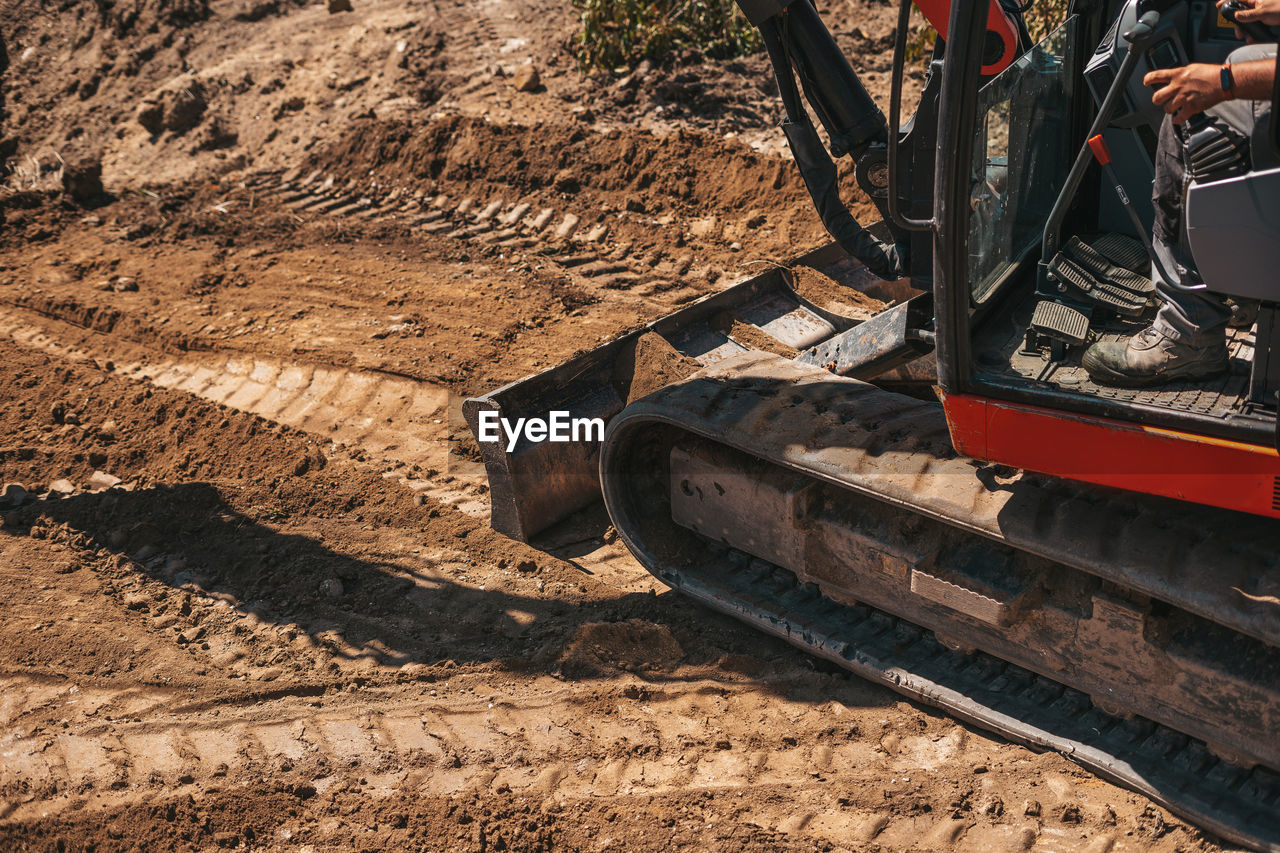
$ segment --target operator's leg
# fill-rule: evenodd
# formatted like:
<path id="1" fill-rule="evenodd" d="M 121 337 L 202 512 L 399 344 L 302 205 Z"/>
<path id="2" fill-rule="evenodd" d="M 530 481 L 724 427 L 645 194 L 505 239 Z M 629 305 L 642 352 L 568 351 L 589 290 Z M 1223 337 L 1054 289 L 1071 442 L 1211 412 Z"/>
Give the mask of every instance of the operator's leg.
<path id="1" fill-rule="evenodd" d="M 1155 278 L 1163 302 L 1154 325 L 1166 337 L 1200 346 L 1213 344 L 1232 318 L 1231 309 L 1223 298 L 1207 291 L 1188 293 L 1169 286 L 1170 280 L 1189 287 L 1203 283 L 1189 250 L 1189 240 L 1182 217 L 1182 205 L 1187 185 L 1180 141 L 1167 116 L 1162 126 L 1157 156 L 1163 163 L 1157 162 L 1154 192 L 1155 214 L 1153 240 L 1158 262 Z M 1253 170 L 1280 166 L 1266 137 L 1270 105 L 1268 101 L 1231 100 L 1222 103 L 1206 111 L 1249 139 Z M 1276 45 L 1245 45 L 1228 56 L 1228 63 L 1238 63 L 1275 57 Z"/>
<path id="2" fill-rule="evenodd" d="M 1083 354 L 1082 365 L 1094 380 L 1104 384 L 1138 387 L 1157 385 L 1178 379 L 1206 379 L 1224 372 L 1229 366 L 1224 334 L 1232 312 L 1221 296 L 1203 292 L 1188 293 L 1170 286 L 1169 281 L 1188 286 L 1201 284 L 1190 255 L 1182 213 L 1187 180 L 1182 141 L 1168 115 L 1161 126 L 1155 161 L 1153 247 L 1156 255 L 1153 275 L 1162 303 L 1153 325 L 1136 334 L 1122 340 L 1095 343 Z"/>
<path id="3" fill-rule="evenodd" d="M 1195 287 L 1203 284 L 1189 250 L 1189 241 L 1183 214 L 1183 204 L 1188 183 L 1181 138 L 1167 115 L 1161 127 L 1156 157 L 1153 203 L 1155 211 L 1152 238 L 1156 257 L 1153 274 L 1162 303 L 1152 327 L 1166 339 L 1204 350 L 1224 342 L 1226 327 L 1232 313 L 1222 296 L 1208 291 L 1186 292 L 1172 286 Z"/>
<path id="4" fill-rule="evenodd" d="M 1188 182 L 1183 143 L 1168 116 L 1161 127 L 1155 163 L 1153 245 L 1157 259 L 1152 273 L 1161 297 L 1161 307 L 1151 327 L 1122 341 L 1094 344 L 1085 354 L 1082 364 L 1097 382 L 1134 386 L 1156 385 L 1177 379 L 1206 379 L 1226 371 L 1229 365 L 1224 336 L 1233 312 L 1223 297 L 1208 291 L 1186 292 L 1170 285 L 1171 281 L 1189 287 L 1203 284 L 1193 260 L 1182 211 Z M 1207 112 L 1253 140 L 1254 168 L 1271 168 L 1277 164 L 1268 144 L 1262 140 L 1271 106 L 1267 101 L 1226 101 Z M 1228 61 L 1239 62 L 1275 56 L 1276 45 L 1253 45 L 1233 51 Z"/>

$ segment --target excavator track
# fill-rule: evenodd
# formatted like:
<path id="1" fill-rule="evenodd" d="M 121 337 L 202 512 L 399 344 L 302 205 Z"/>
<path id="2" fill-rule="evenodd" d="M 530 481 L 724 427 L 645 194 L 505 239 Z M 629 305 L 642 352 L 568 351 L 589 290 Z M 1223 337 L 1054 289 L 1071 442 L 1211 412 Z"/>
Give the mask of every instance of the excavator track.
<path id="1" fill-rule="evenodd" d="M 747 352 L 723 361 L 627 407 L 611 421 L 601 450 L 600 472 L 605 501 L 621 539 L 653 575 L 694 598 L 894 690 L 1033 748 L 1056 750 L 1104 777 L 1130 787 L 1228 840 L 1257 850 L 1280 851 L 1280 531 L 1264 519 L 1140 495 L 1100 490 L 984 465 L 954 454 L 942 407 L 762 352 Z"/>

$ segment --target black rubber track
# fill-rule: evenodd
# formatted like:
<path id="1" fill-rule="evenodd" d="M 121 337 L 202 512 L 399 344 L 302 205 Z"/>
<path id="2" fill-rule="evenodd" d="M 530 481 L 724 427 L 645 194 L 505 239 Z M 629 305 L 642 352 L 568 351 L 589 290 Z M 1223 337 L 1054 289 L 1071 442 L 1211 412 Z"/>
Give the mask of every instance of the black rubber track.
<path id="1" fill-rule="evenodd" d="M 713 609 L 724 612 L 895 691 L 1033 748 L 1057 751 L 1102 777 L 1133 789 L 1226 840 L 1262 851 L 1280 851 L 1280 774 L 1260 766 L 1247 771 L 1218 760 L 1201 742 L 1141 718 L 1125 720 L 1100 712 L 1084 694 L 983 653 L 965 655 L 946 649 L 929 631 L 865 605 L 849 607 L 824 598 L 816 589 L 799 585 L 791 573 L 760 560 L 707 543 L 709 548 L 723 552 L 719 560 L 740 565 L 738 571 L 690 570 L 656 572 L 666 582 Z"/>
<path id="2" fill-rule="evenodd" d="M 1138 715 L 1122 718 L 1105 714 L 1082 692 L 987 654 L 952 652 L 925 628 L 864 604 L 840 604 L 778 565 L 699 537 L 693 546 L 672 544 L 677 532 L 662 501 L 670 486 L 664 460 L 674 432 L 718 442 L 797 472 L 873 495 L 908 514 L 916 512 L 1139 588 L 1276 646 L 1276 610 L 1221 587 L 1274 579 L 1277 526 L 1270 521 L 1167 501 L 1089 493 L 1067 485 L 977 483 L 972 462 L 955 457 L 937 407 L 754 352 L 727 361 L 633 404 L 610 423 L 600 455 L 601 482 L 610 517 L 627 547 L 657 578 L 706 604 L 912 698 L 1033 748 L 1057 751 L 1104 778 L 1133 789 L 1232 843 L 1280 853 L 1280 773 L 1261 764 L 1247 770 L 1219 760 L 1202 741 Z M 1174 533 L 1182 529 L 1197 536 L 1189 547 Z M 1247 549 L 1231 544 L 1246 532 Z"/>

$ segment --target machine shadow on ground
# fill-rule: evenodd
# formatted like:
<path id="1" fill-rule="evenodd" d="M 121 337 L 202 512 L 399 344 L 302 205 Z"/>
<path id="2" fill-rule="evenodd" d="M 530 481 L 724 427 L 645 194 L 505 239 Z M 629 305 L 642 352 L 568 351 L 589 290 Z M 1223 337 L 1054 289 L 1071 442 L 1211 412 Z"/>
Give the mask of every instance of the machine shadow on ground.
<path id="1" fill-rule="evenodd" d="M 135 595 L 130 607 L 160 614 L 173 611 L 173 593 L 207 597 L 228 602 L 233 612 L 273 631 L 305 631 L 324 666 L 303 658 L 290 682 L 369 677 L 375 669 L 446 665 L 489 664 L 512 672 L 541 672 L 576 681 L 615 678 L 629 672 L 653 683 L 748 679 L 793 701 L 816 702 L 831 700 L 872 707 L 891 704 L 896 698 L 825 663 L 673 594 L 628 593 L 602 600 L 568 596 L 564 601 L 471 585 L 453 576 L 449 564 L 417 559 L 414 566 L 379 542 L 386 555 L 358 556 L 328 546 L 315 537 L 280 531 L 231 508 L 217 487 L 204 482 L 135 490 L 118 490 L 40 501 L 14 513 L 3 534 L 56 538 L 47 531 L 60 528 L 59 540 L 114 562 L 126 580 L 136 580 L 152 601 L 140 606 Z M 838 677 L 838 695 L 823 695 L 803 682 L 815 669 Z M 176 642 L 185 622 L 163 630 Z M 330 593 L 336 580 L 342 593 Z"/>

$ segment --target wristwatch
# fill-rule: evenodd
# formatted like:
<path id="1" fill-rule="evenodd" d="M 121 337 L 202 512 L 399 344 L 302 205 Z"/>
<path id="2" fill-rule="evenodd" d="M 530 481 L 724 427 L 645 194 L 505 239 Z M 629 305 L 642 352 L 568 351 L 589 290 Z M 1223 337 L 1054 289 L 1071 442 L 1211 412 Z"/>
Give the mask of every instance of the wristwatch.
<path id="1" fill-rule="evenodd" d="M 1235 96 L 1233 95 L 1234 79 L 1230 64 L 1224 63 L 1221 68 L 1220 75 L 1220 84 L 1223 92 L 1227 99 L 1231 99 Z"/>

